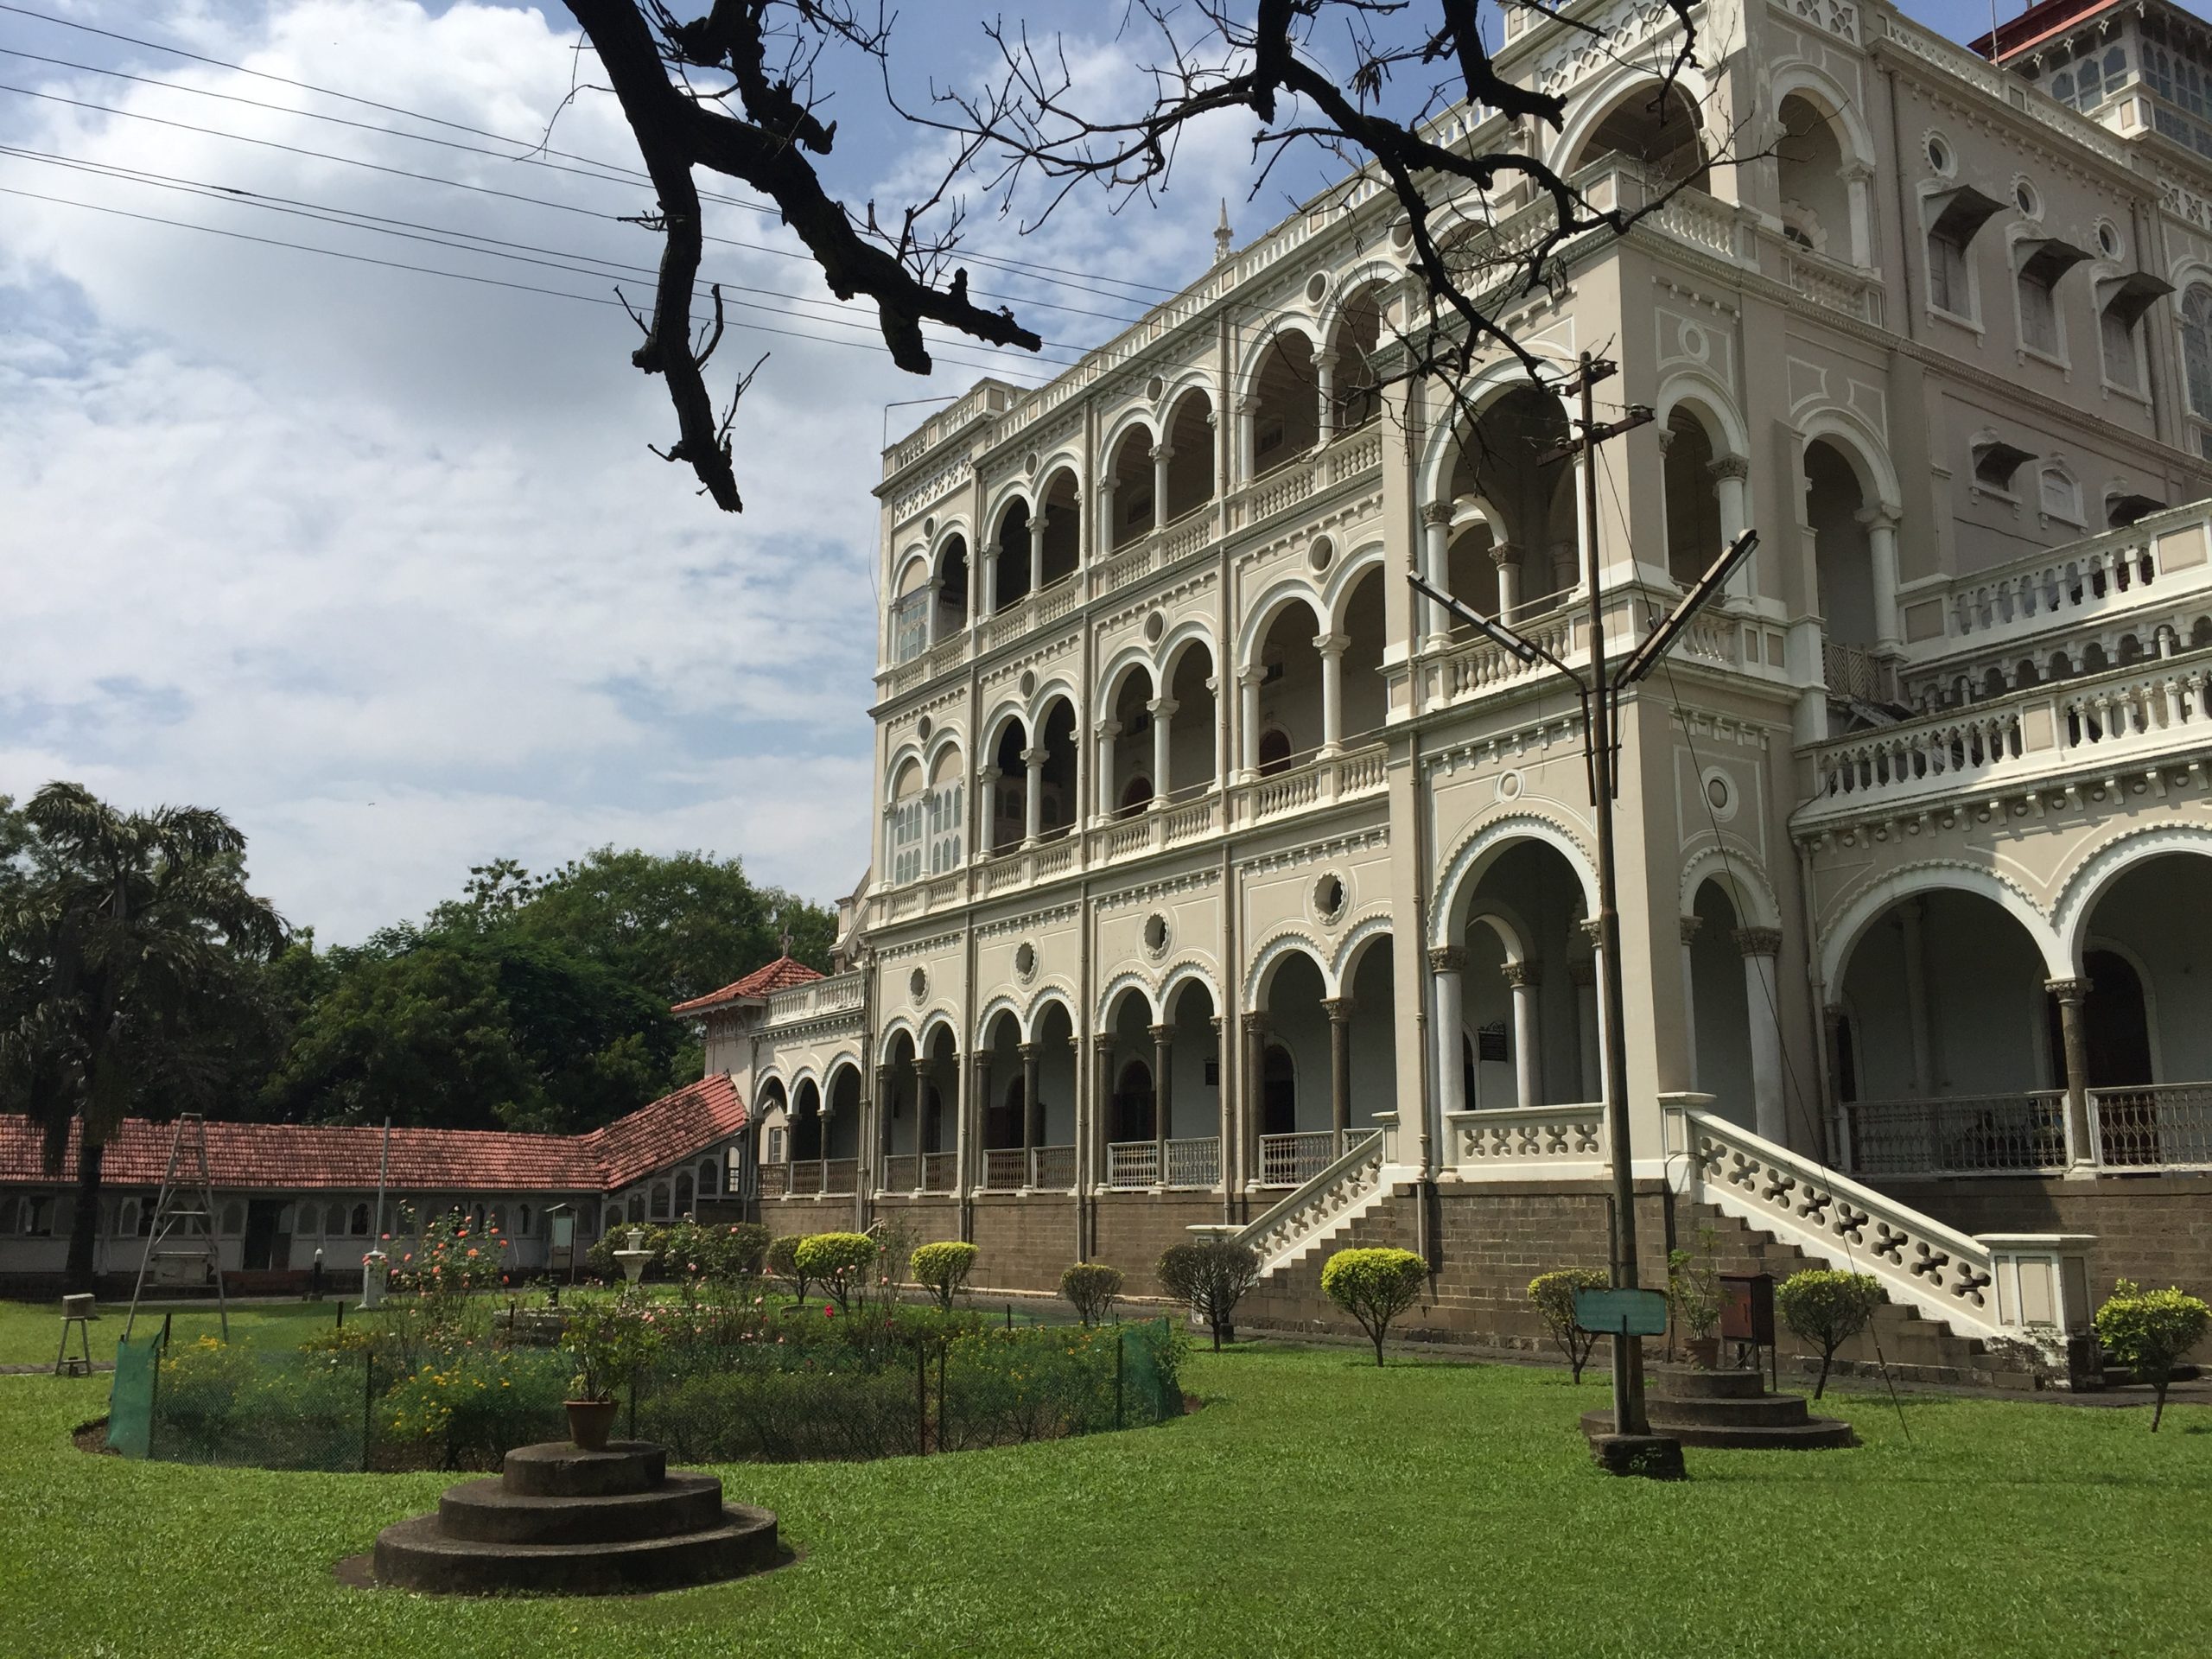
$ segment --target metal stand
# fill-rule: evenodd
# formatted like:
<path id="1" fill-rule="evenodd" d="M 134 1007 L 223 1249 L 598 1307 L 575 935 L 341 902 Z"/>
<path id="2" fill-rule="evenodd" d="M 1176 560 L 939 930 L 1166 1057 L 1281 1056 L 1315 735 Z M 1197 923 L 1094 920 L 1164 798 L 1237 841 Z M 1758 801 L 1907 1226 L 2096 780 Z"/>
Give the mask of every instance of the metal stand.
<path id="1" fill-rule="evenodd" d="M 98 1317 L 91 1294 L 64 1295 L 61 1340 L 54 1370 L 54 1376 L 89 1376 L 92 1371 L 92 1363 L 89 1348 L 88 1321 Z M 67 1354 L 68 1338 L 73 1329 L 79 1339 L 79 1355 L 73 1357 Z"/>
<path id="2" fill-rule="evenodd" d="M 130 1336 L 151 1262 L 156 1260 L 205 1260 L 215 1287 L 223 1341 L 228 1343 L 227 1306 L 215 1229 L 216 1220 L 207 1160 L 205 1118 L 200 1113 L 181 1114 L 175 1125 L 169 1155 L 134 1288 L 124 1338 Z M 181 1225 L 177 1248 L 163 1249 Z"/>

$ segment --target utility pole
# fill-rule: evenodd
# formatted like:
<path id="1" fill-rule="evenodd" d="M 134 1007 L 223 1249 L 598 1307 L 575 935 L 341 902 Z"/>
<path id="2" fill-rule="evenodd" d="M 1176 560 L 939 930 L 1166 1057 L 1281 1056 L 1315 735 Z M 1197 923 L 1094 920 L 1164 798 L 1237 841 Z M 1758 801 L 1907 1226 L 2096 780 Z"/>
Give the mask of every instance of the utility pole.
<path id="1" fill-rule="evenodd" d="M 1598 532 L 1597 446 L 1653 420 L 1649 408 L 1631 406 L 1619 421 L 1601 424 L 1596 419 L 1593 386 L 1617 369 L 1585 352 L 1573 385 L 1547 389 L 1579 394 L 1579 431 L 1553 448 L 1552 454 L 1581 459 L 1581 554 L 1587 588 L 1588 678 L 1498 619 L 1486 618 L 1412 574 L 1410 585 L 1526 664 L 1546 664 L 1573 683 L 1579 696 L 1598 852 L 1598 947 L 1602 955 L 1601 1016 L 1605 1062 L 1605 1090 L 1613 1194 L 1611 1283 L 1614 1290 L 1635 1290 L 1639 1282 L 1626 1058 L 1624 972 L 1619 934 L 1614 811 L 1618 769 L 1618 699 L 1622 691 L 1649 673 L 1700 610 L 1724 591 L 1728 578 L 1757 544 L 1757 533 L 1747 531 L 1723 552 L 1675 607 L 1613 671 L 1607 658 Z M 1599 1448 L 1600 1460 L 1613 1471 L 1665 1478 L 1681 1474 L 1680 1442 L 1651 1433 L 1646 1410 L 1641 1336 L 1624 1332 L 1612 1335 L 1613 1433 Z"/>

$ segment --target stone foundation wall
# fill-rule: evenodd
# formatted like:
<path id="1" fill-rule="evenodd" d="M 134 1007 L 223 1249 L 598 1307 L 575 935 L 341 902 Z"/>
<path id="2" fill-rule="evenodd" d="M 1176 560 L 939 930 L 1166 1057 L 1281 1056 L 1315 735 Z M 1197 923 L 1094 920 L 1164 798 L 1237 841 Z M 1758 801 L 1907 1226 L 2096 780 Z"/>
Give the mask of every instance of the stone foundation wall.
<path id="1" fill-rule="evenodd" d="M 1122 1270 L 1128 1294 L 1147 1296 L 1161 1294 L 1153 1271 L 1160 1255 L 1169 1248 L 1192 1240 L 1192 1225 L 1222 1221 L 1221 1199 L 1211 1194 L 1178 1194 L 1154 1198 L 1148 1194 L 1130 1192 L 1103 1194 L 1097 1200 L 1094 1256 Z"/>
<path id="2" fill-rule="evenodd" d="M 980 1289 L 1057 1292 L 1063 1271 L 1077 1259 L 1077 1204 L 1072 1194 L 986 1194 L 974 1199 L 972 1240 L 980 1251 L 972 1281 Z"/>
<path id="3" fill-rule="evenodd" d="M 2093 1306 L 2109 1294 L 2117 1278 L 2128 1277 L 2153 1288 L 2172 1285 L 2212 1299 L 2212 1173 L 2156 1173 L 2077 1181 L 2028 1179 L 1878 1183 L 1885 1192 L 1963 1232 L 2090 1233 L 2098 1240 L 2089 1251 L 2089 1287 Z"/>

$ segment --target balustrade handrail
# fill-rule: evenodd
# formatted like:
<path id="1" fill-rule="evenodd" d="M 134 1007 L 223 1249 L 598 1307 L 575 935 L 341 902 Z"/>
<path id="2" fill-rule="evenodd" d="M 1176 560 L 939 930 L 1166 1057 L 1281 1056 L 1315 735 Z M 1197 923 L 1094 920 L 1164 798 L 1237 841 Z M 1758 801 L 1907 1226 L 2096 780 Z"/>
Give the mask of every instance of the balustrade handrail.
<path id="1" fill-rule="evenodd" d="M 1289 1232 L 1289 1224 L 1332 1185 L 1371 1160 L 1379 1177 L 1385 1153 L 1384 1132 L 1380 1127 L 1351 1134 L 1344 1154 L 1231 1236 L 1233 1241 L 1255 1249 L 1261 1256 L 1263 1268 L 1272 1267 L 1273 1262 L 1264 1243 L 1274 1232 Z"/>
<path id="2" fill-rule="evenodd" d="M 1843 1155 L 1857 1173 L 1889 1176 L 2005 1173 L 2045 1173 L 2064 1170 L 2069 1161 L 2063 1090 L 2028 1090 L 2004 1094 L 1840 1102 L 1846 1135 Z"/>

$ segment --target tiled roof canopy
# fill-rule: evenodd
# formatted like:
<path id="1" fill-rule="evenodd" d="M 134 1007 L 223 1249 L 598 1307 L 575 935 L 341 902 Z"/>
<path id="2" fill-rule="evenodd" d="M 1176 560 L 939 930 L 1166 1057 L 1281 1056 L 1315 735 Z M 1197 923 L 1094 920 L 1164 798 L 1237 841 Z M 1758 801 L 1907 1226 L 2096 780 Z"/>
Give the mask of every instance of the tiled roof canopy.
<path id="1" fill-rule="evenodd" d="M 807 983 L 823 977 L 817 970 L 785 955 L 717 991 L 674 1005 L 671 1012 L 678 1014 L 705 1013 L 739 1001 L 763 998 L 773 992 Z"/>
<path id="2" fill-rule="evenodd" d="M 567 1136 L 395 1127 L 391 1133 L 390 1186 L 395 1190 L 601 1192 L 688 1158 L 735 1134 L 746 1122 L 746 1110 L 728 1076 L 706 1077 L 585 1135 Z M 296 1190 L 374 1189 L 385 1134 L 381 1126 L 320 1126 L 209 1122 L 207 1141 L 211 1181 L 216 1187 Z M 174 1130 L 168 1123 L 130 1118 L 108 1144 L 101 1168 L 105 1185 L 156 1186 L 166 1169 Z M 75 1182 L 79 1135 L 74 1131 L 60 1174 L 44 1170 L 40 1129 L 25 1116 L 0 1115 L 0 1185 Z"/>

